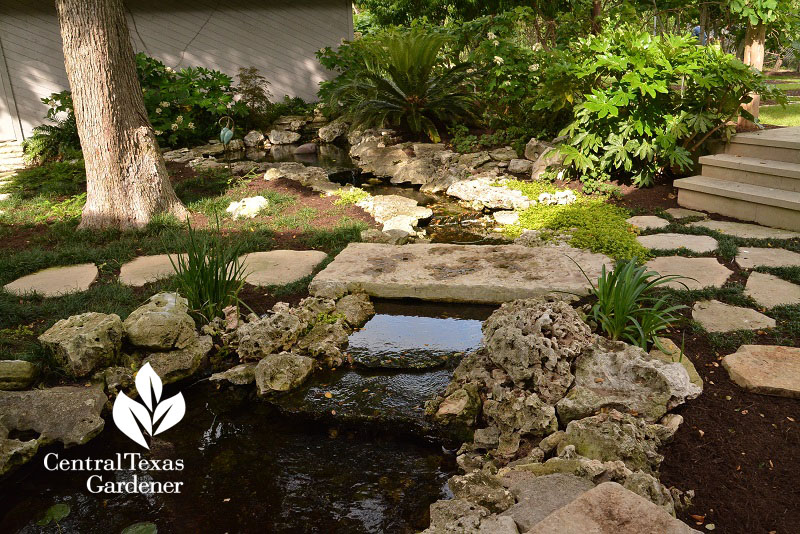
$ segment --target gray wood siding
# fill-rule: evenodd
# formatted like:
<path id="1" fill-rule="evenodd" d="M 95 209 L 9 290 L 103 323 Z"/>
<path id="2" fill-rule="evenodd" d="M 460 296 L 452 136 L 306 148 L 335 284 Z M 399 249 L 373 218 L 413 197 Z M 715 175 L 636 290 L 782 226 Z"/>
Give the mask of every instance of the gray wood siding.
<path id="1" fill-rule="evenodd" d="M 304 2 L 277 0 L 262 3 L 251 0 L 127 0 L 129 30 L 135 49 L 156 57 L 170 67 L 203 66 L 235 76 L 239 67 L 255 66 L 269 82 L 273 99 L 288 95 L 314 100 L 319 82 L 330 75 L 316 62 L 315 51 L 328 46 L 336 46 L 344 39 L 353 38 L 351 0 L 308 0 Z M 0 57 L 0 137 L 9 137 L 9 124 L 13 124 L 17 111 L 23 134 L 28 135 L 33 127 L 42 123 L 46 109 L 40 99 L 68 87 L 63 59 L 61 39 L 53 1 L 31 0 L 0 0 L 0 42 L 5 57 Z M 13 92 L 14 100 L 3 97 Z"/>

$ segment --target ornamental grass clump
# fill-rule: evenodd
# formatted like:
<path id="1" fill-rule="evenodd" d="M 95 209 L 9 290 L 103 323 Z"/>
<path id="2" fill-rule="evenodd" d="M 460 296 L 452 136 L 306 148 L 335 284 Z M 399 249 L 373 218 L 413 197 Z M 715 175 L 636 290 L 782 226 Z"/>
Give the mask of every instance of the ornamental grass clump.
<path id="1" fill-rule="evenodd" d="M 224 309 L 230 306 L 239 307 L 242 303 L 238 296 L 244 285 L 246 273 L 243 265 L 239 258 L 243 252 L 241 244 L 228 245 L 219 230 L 219 222 L 217 218 L 215 231 L 206 236 L 202 236 L 188 224 L 188 235 L 185 255 L 177 255 L 175 260 L 170 254 L 170 260 L 176 273 L 176 283 L 178 292 L 188 300 L 193 316 L 206 324 L 216 317 L 224 317 Z"/>
<path id="2" fill-rule="evenodd" d="M 652 345 L 664 350 L 658 339 L 658 335 L 680 319 L 676 312 L 687 307 L 682 305 L 668 305 L 666 297 L 654 295 L 654 290 L 660 286 L 685 278 L 677 275 L 661 275 L 638 264 L 635 258 L 617 264 L 613 270 L 607 271 L 604 265 L 596 285 L 586 276 L 592 287 L 589 293 L 598 299 L 592 308 L 590 314 L 602 332 L 612 340 L 625 341 L 646 350 Z"/>

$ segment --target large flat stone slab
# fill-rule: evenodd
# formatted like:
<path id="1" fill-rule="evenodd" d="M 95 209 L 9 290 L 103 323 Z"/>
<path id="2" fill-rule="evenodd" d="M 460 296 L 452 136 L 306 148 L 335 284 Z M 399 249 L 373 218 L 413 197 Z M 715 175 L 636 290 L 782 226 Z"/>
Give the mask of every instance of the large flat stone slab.
<path id="1" fill-rule="evenodd" d="M 785 267 L 800 266 L 800 253 L 793 252 L 785 249 L 775 248 L 749 248 L 740 248 L 735 260 L 738 266 L 744 269 L 751 269 L 758 266 L 773 267 Z"/>
<path id="2" fill-rule="evenodd" d="M 593 488 L 593 484 L 585 479 L 572 475 L 558 473 L 550 475 L 538 476 L 525 471 L 516 471 L 512 470 L 503 477 L 502 482 L 515 496 L 517 503 L 500 515 L 512 517 L 519 528 L 519 532 L 526 532 L 531 528 L 553 512 L 573 501 L 585 492 Z"/>
<path id="3" fill-rule="evenodd" d="M 55 297 L 87 290 L 98 276 L 98 268 L 92 263 L 48 268 L 20 278 L 4 286 L 6 290 L 15 295 L 23 295 L 35 292 L 44 297 Z"/>
<path id="4" fill-rule="evenodd" d="M 694 217 L 705 217 L 708 215 L 703 212 L 692 210 L 684 208 L 670 208 L 664 211 L 674 218 L 678 220 Z"/>
<path id="5" fill-rule="evenodd" d="M 649 270 L 655 271 L 662 275 L 679 275 L 687 278 L 671 282 L 662 286 L 681 290 L 688 289 L 693 290 L 708 287 L 721 287 L 733 272 L 721 264 L 714 258 L 689 258 L 678 256 L 667 256 L 653 259 L 646 264 Z"/>
<path id="6" fill-rule="evenodd" d="M 745 289 L 745 294 L 755 300 L 758 304 L 767 308 L 771 308 L 776 306 L 800 304 L 800 286 L 787 281 L 773 275 L 757 272 L 752 272 L 748 278 Z"/>
<path id="7" fill-rule="evenodd" d="M 690 224 L 688 226 L 702 227 L 722 233 L 742 238 L 761 239 L 785 239 L 800 238 L 800 233 L 791 231 L 772 228 L 754 224 L 726 221 L 698 221 Z"/>
<path id="8" fill-rule="evenodd" d="M 670 250 L 683 248 L 698 253 L 707 253 L 716 250 L 718 243 L 716 240 L 708 236 L 679 234 L 677 233 L 662 233 L 636 237 L 640 244 L 649 249 Z"/>
<path id="9" fill-rule="evenodd" d="M 334 297 L 355 291 L 362 291 L 373 297 L 390 298 L 414 298 L 431 301 L 468 302 L 496 304 L 512 300 L 549 294 L 564 295 L 558 292 L 585 294 L 589 285 L 576 263 L 585 270 L 590 279 L 595 280 L 599 275 L 603 265 L 610 269 L 613 262 L 606 256 L 568 247 L 547 247 L 531 248 L 518 245 L 487 246 L 440 244 L 415 244 L 400 246 L 369 243 L 352 243 L 310 283 L 309 291 L 312 295 Z"/>
<path id="10" fill-rule="evenodd" d="M 703 326 L 708 332 L 726 332 L 740 330 L 754 330 L 768 328 L 774 328 L 776 324 L 775 320 L 753 309 L 729 305 L 715 300 L 696 302 L 692 310 L 692 318 Z"/>
<path id="11" fill-rule="evenodd" d="M 175 274 L 175 270 L 170 258 L 177 264 L 178 260 L 178 255 L 161 254 L 161 255 L 142 256 L 122 265 L 120 271 L 119 279 L 122 284 L 135 287 L 141 287 L 148 283 L 154 282 L 160 279 L 166 278 Z"/>
<path id="12" fill-rule="evenodd" d="M 659 506 L 613 482 L 605 482 L 586 492 L 565 506 L 552 513 L 529 530 L 528 534 L 688 534 L 698 532 L 672 516 Z"/>
<path id="13" fill-rule="evenodd" d="M 639 216 L 633 216 L 625 221 L 635 227 L 643 230 L 652 229 L 658 229 L 663 228 L 669 225 L 669 221 L 660 217 L 649 215 L 643 215 Z"/>
<path id="14" fill-rule="evenodd" d="M 328 257 L 326 253 L 318 251 L 273 250 L 266 252 L 257 252 L 244 255 L 240 259 L 243 263 L 246 274 L 246 282 L 258 286 L 285 285 L 301 279 L 311 274 L 316 266 Z"/>
<path id="15" fill-rule="evenodd" d="M 763 345 L 743 345 L 736 353 L 726 356 L 723 360 L 723 366 L 727 369 L 731 379 L 737 384 L 749 391 L 763 394 L 795 398 L 800 398 L 800 348 Z"/>

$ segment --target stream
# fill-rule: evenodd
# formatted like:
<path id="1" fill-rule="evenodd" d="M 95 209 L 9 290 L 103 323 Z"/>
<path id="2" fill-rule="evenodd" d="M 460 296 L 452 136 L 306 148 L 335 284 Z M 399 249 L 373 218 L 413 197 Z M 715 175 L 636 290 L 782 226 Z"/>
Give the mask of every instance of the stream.
<path id="1" fill-rule="evenodd" d="M 306 532 L 311 533 L 414 532 L 427 528 L 429 504 L 450 494 L 445 481 L 456 472 L 454 455 L 431 436 L 422 416 L 422 402 L 445 387 L 460 356 L 480 345 L 481 323 L 493 308 L 400 302 L 376 302 L 376 314 L 361 331 L 353 333 L 349 350 L 355 364 L 348 368 L 318 373 L 305 385 L 286 396 L 269 401 L 255 396 L 254 386 L 216 388 L 204 379 L 179 385 L 188 406 L 184 419 L 174 428 L 154 438 L 149 453 L 128 440 L 108 418 L 105 432 L 84 446 L 70 449 L 50 448 L 60 459 L 113 458 L 119 453 L 142 452 L 145 459 L 183 459 L 183 471 L 126 470 L 99 473 L 107 480 L 127 481 L 132 479 L 183 482 L 180 494 L 141 493 L 112 495 L 91 493 L 87 488 L 88 471 L 46 471 L 42 453 L 4 484 L 0 496 L 0 532 L 50 532 L 117 533 L 130 524 L 150 520 L 163 532 Z M 68 503 L 72 512 L 57 525 L 39 527 L 35 521 L 54 503 Z M 167 397 L 178 390 L 168 386 Z"/>

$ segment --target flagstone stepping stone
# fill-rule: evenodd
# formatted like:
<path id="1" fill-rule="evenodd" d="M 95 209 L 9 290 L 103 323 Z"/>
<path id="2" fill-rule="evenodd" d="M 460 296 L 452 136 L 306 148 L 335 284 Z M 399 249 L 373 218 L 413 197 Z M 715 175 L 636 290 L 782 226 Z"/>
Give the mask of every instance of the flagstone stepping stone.
<path id="1" fill-rule="evenodd" d="M 650 215 L 646 215 L 644 216 L 637 216 L 631 217 L 626 221 L 634 227 L 644 230 L 651 229 L 659 229 L 669 225 L 669 221 L 659 217 Z"/>
<path id="2" fill-rule="evenodd" d="M 637 239 L 644 247 L 651 249 L 668 250 L 679 249 L 683 248 L 696 253 L 704 253 L 711 252 L 717 249 L 718 245 L 717 241 L 711 237 L 707 236 L 679 234 L 677 233 L 663 233 L 644 236 L 638 236 Z"/>
<path id="3" fill-rule="evenodd" d="M 272 250 L 274 251 L 250 253 L 239 258 L 243 264 L 246 275 L 246 282 L 258 286 L 285 285 L 301 279 L 311 274 L 316 266 L 328 257 L 326 253 L 318 251 Z"/>
<path id="4" fill-rule="evenodd" d="M 793 252 L 785 249 L 777 248 L 740 248 L 736 258 L 736 262 L 738 266 L 744 269 L 751 269 L 758 266 L 773 267 L 785 267 L 800 266 L 800 253 Z"/>
<path id="5" fill-rule="evenodd" d="M 170 255 L 166 254 L 159 255 L 142 256 L 122 265 L 120 271 L 119 279 L 122 284 L 135 287 L 140 287 L 146 284 L 171 276 L 175 274 L 175 270 L 170 260 Z M 178 262 L 177 256 L 172 254 L 172 261 Z M 187 257 L 184 253 L 182 256 Z"/>
<path id="6" fill-rule="evenodd" d="M 683 208 L 670 208 L 664 211 L 674 218 L 679 220 L 692 217 L 706 217 L 708 214 L 701 212 L 687 209 Z"/>
<path id="7" fill-rule="evenodd" d="M 772 275 L 758 272 L 752 272 L 748 278 L 745 289 L 745 294 L 755 300 L 758 304 L 767 308 L 784 305 L 795 305 L 800 304 L 800 286 L 797 285 Z"/>
<path id="8" fill-rule="evenodd" d="M 722 287 L 733 272 L 721 264 L 714 258 L 689 258 L 678 256 L 666 256 L 656 258 L 650 261 L 646 265 L 649 270 L 655 271 L 662 275 L 677 275 L 687 277 L 682 279 L 670 282 L 661 286 L 681 290 L 689 289 L 694 290 L 709 287 Z"/>
<path id="9" fill-rule="evenodd" d="M 754 330 L 768 328 L 774 328 L 776 324 L 775 320 L 750 308 L 739 307 L 730 305 L 715 300 L 695 302 L 692 312 L 692 318 L 703 326 L 708 332 L 726 332 L 738 330 Z"/>
<path id="10" fill-rule="evenodd" d="M 749 391 L 762 394 L 796 398 L 800 398 L 800 348 L 764 345 L 743 345 L 736 353 L 725 356 L 722 363 L 735 383 Z"/>
<path id="11" fill-rule="evenodd" d="M 94 263 L 81 264 L 63 267 L 54 267 L 42 270 L 22 277 L 4 286 L 7 291 L 16 295 L 25 295 L 33 292 L 44 297 L 55 297 L 87 290 L 98 276 L 98 270 Z"/>
<path id="12" fill-rule="evenodd" d="M 597 279 L 604 264 L 608 270 L 613 264 L 609 258 L 603 255 L 569 247 L 547 248 L 531 248 L 518 245 L 500 245 L 494 246 L 439 244 L 414 244 L 399 246 L 374 243 L 352 243 L 311 281 L 309 290 L 312 295 L 332 298 L 356 291 L 364 292 L 371 296 L 385 298 L 413 298 L 432 301 L 455 302 L 472 302 L 496 304 L 512 300 L 544 295 L 585 294 L 590 285 L 578 266 L 582 267 L 591 280 Z"/>
<path id="13" fill-rule="evenodd" d="M 702 227 L 722 233 L 742 238 L 763 239 L 787 239 L 800 238 L 800 233 L 786 230 L 778 229 L 752 224 L 727 221 L 698 221 L 689 224 L 689 226 Z"/>

